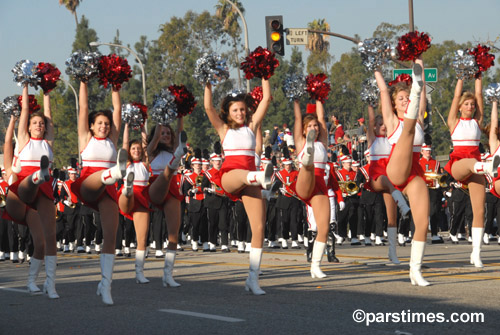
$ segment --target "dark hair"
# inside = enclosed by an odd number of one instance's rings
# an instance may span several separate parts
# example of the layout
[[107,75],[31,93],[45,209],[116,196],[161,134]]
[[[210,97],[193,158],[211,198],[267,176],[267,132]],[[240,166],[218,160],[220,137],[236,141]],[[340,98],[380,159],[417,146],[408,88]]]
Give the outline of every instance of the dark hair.
[[[131,162],[133,162],[133,159],[130,152],[132,145],[139,144],[142,150],[142,144],[141,140],[137,139],[135,139],[130,141],[129,140],[128,151],[128,160]],[[142,155],[144,156],[144,151],[143,149]],[[143,158],[142,156],[141,159]]]
[[[175,136],[176,136],[175,132],[172,127],[168,124],[164,126],[169,129],[171,133],[171,143],[166,144],[159,142],[157,146],[153,151],[153,155],[155,156],[161,151],[174,152]],[[148,139],[148,143],[151,143],[155,133],[157,125],[154,125],[149,134]]]
[[109,110],[102,110],[98,111],[94,111],[89,114],[88,119],[88,123],[89,129],[92,135],[94,136],[94,134],[92,130],[90,128],[92,124],[94,124],[97,117],[102,115],[103,116],[107,117],[110,124],[111,126],[112,122],[112,112]]
[[229,110],[232,104],[236,102],[242,102],[247,106],[246,111],[245,124],[247,127],[252,118],[254,112],[253,108],[251,108],[254,104],[254,99],[248,94],[245,93],[241,94],[234,95],[230,94],[224,98],[221,104],[221,110],[219,115],[223,122],[228,125],[230,129],[235,129],[239,127],[229,116]]

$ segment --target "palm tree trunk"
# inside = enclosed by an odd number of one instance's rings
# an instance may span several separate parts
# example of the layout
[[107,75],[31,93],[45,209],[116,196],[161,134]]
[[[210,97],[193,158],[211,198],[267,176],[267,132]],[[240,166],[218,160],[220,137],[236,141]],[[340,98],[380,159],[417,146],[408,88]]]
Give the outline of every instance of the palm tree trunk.
[[75,9],[74,12],[73,12],[76,24],[77,27],[78,25],[79,24],[77,14]]

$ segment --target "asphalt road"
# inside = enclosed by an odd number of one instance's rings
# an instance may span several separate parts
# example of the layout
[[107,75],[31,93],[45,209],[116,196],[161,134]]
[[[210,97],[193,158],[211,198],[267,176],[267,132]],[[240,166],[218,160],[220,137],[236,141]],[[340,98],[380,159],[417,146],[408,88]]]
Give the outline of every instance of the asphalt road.
[[[500,267],[500,247],[496,242],[483,247],[482,258],[485,265],[484,269],[477,269],[467,263],[472,246],[464,244],[427,245],[423,274],[432,285],[428,287],[412,287],[407,276],[410,247],[397,247],[402,265],[388,265],[386,259],[387,247],[344,245],[336,248],[341,264],[327,263],[325,257],[322,268],[328,277],[320,280],[311,278],[303,250],[284,250],[266,249],[263,258],[260,285],[268,293],[263,296],[254,296],[244,291],[244,283],[248,270],[248,254],[192,252],[189,248],[178,254],[173,276],[182,286],[178,288],[163,288],[161,281],[164,260],[149,257],[146,262],[145,274],[152,282],[143,285],[135,284],[134,259],[118,257],[115,264],[112,291],[115,306],[105,306],[95,294],[100,275],[98,255],[74,254],[59,254],[56,287],[61,299],[51,301],[44,295],[32,296],[25,291],[28,264],[13,264],[9,261],[0,263],[0,334],[148,334],[408,334],[498,334]],[[37,283],[42,287],[45,276],[43,268]]]

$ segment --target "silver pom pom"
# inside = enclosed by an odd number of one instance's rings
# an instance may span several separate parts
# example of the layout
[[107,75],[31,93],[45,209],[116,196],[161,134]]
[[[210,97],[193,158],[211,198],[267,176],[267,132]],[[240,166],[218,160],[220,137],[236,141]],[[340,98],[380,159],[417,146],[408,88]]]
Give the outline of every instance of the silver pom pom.
[[286,97],[291,101],[297,100],[305,94],[307,85],[304,77],[297,74],[290,74],[292,75],[287,75],[284,81],[282,89]]
[[92,78],[98,75],[98,70],[99,60],[101,56],[100,52],[81,51],[77,51],[72,54],[66,61],[65,63],[67,67],[65,72],[70,76],[74,76],[78,80],[84,82],[88,82]]
[[380,91],[376,82],[375,78],[369,78],[365,80],[364,80],[362,84],[361,96],[361,100],[366,103],[373,107],[376,107],[378,103],[379,95]]
[[363,64],[369,71],[373,71],[389,61],[392,57],[394,51],[390,44],[385,39],[379,38],[371,38],[363,41],[358,44],[358,50],[361,54]]
[[159,124],[166,125],[174,121],[177,117],[177,105],[175,101],[175,96],[167,89],[162,89],[160,94],[155,94],[152,108],[150,109],[150,113],[153,120]]
[[456,72],[457,79],[470,79],[474,78],[475,73],[479,70],[475,60],[474,56],[470,54],[468,49],[463,50],[459,50],[455,51],[455,57],[452,65]]
[[127,103],[122,105],[121,116],[122,120],[124,123],[128,123],[131,128],[135,130],[140,130],[143,125],[145,121],[142,113],[139,107],[136,106],[130,103]]
[[230,96],[234,98],[238,96],[239,95],[245,95],[248,93],[244,90],[240,89],[234,89],[230,91],[227,94],[227,96]]
[[22,60],[17,62],[13,69],[11,70],[14,74],[14,82],[17,82],[18,86],[23,86],[25,83],[37,89],[39,84],[41,80],[37,75],[37,64],[29,60]]
[[2,104],[0,104],[0,109],[3,114],[5,114],[5,116],[10,118],[11,115],[18,117],[20,116],[21,108],[19,105],[18,100],[18,95],[15,95],[5,98]]
[[484,95],[486,103],[490,104],[495,101],[500,102],[500,83],[492,83],[488,85],[488,86],[484,91]]
[[213,85],[217,85],[223,82],[229,78],[229,74],[228,67],[226,64],[226,60],[221,58],[221,56],[216,54],[210,54],[204,53],[203,57],[199,58],[196,62],[193,77],[203,85],[209,83]]

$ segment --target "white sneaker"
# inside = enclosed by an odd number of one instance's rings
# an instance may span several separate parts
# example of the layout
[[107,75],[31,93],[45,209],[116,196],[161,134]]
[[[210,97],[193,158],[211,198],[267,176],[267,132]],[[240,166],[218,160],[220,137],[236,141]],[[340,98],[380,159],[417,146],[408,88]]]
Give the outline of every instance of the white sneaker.
[[245,251],[245,242],[241,241],[238,241],[237,246],[238,253],[244,253]]
[[99,244],[95,244],[95,251],[96,253],[100,253],[101,251],[101,245]]
[[299,234],[298,235],[298,241],[299,243],[303,243],[304,241],[303,235]]
[[86,248],[85,252],[86,251],[87,254],[91,254],[91,247],[90,246],[86,246],[85,250]]
[[163,241],[163,247],[165,250],[168,246],[168,244],[166,240],[164,243]]
[[196,241],[191,241],[192,251],[198,251],[198,245]]
[[118,256],[123,256],[123,253],[121,249],[115,249],[115,255]]
[[5,253],[0,251],[0,261],[5,261]]
[[294,249],[300,249],[300,247],[297,241],[293,240],[292,243],[292,244],[291,248]]
[[336,242],[334,242],[338,245],[342,245],[344,241],[344,238],[340,236],[339,235],[336,239]]
[[133,183],[135,178],[135,174],[134,171],[128,171],[124,179],[124,189],[123,193],[126,197],[130,197],[133,193]]
[[351,245],[361,245],[361,244],[358,238],[357,237],[353,237],[351,240]]
[[248,242],[246,243],[245,244],[245,252],[248,253],[251,251],[251,244],[252,243]]
[[484,234],[483,238],[483,242],[485,245],[489,245],[489,234],[485,233]]
[[376,236],[375,243],[376,246],[382,246],[384,245],[383,241],[382,241],[380,236]]
[[288,249],[288,244],[286,239],[282,239],[281,243],[282,245],[282,249]]
[[69,242],[69,251],[72,252],[74,251],[74,243],[73,242]]
[[155,253],[155,258],[163,258],[164,254],[162,251],[163,250],[156,250]]

